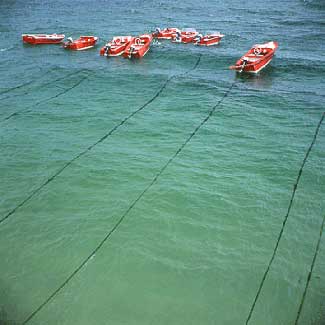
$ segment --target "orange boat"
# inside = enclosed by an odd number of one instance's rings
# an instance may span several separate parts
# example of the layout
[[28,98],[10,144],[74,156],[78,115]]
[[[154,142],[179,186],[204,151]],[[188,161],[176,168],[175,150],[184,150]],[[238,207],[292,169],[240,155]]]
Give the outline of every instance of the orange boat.
[[113,37],[112,41],[108,42],[105,46],[101,48],[100,53],[100,55],[109,57],[110,56],[118,56],[123,54],[126,48],[132,40],[132,36],[116,36],[114,37]]
[[153,38],[151,34],[145,34],[138,37],[133,37],[129,44],[126,48],[123,54],[123,57],[131,59],[132,58],[140,58],[142,57],[149,51],[151,42]]
[[58,44],[62,42],[65,37],[65,35],[63,34],[22,34],[22,38],[23,42],[31,44]]
[[180,30],[176,28],[166,28],[161,30],[160,28],[156,28],[155,32],[152,34],[154,38],[161,39],[172,39],[176,34],[178,31],[180,34]]
[[276,50],[278,47],[278,42],[272,41],[264,44],[259,44],[255,45],[237,61],[235,65],[231,66],[230,65],[230,69],[234,70],[240,73],[242,72],[257,73],[267,66],[271,61],[274,55]]
[[192,43],[199,33],[194,29],[192,28],[186,28],[180,32],[176,32],[172,39],[173,42],[182,43]]
[[74,41],[73,40],[70,36],[65,43],[63,45],[64,48],[67,49],[80,51],[81,50],[85,50],[91,48],[95,46],[99,38],[94,36],[80,36],[80,38]]
[[207,46],[218,45],[221,40],[225,35],[222,34],[218,32],[212,32],[214,33],[210,33],[204,36],[200,34],[196,36],[194,40],[193,41],[196,45],[203,46]]

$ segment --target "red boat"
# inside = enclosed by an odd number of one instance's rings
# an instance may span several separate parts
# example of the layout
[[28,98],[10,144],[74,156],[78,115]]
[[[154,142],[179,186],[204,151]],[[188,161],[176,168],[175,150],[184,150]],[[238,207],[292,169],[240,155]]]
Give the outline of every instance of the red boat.
[[131,42],[132,38],[131,36],[116,36],[109,42],[103,47],[102,47],[100,51],[100,55],[105,56],[117,56],[122,55],[129,43]]
[[31,44],[57,44],[62,42],[65,37],[65,35],[61,34],[22,34],[22,38],[23,42]]
[[238,60],[234,66],[230,66],[230,69],[235,70],[238,72],[242,72],[257,73],[269,64],[273,57],[278,46],[277,42],[272,41],[267,43],[254,45],[247,53]]
[[215,33],[211,33],[204,36],[200,34],[196,36],[194,40],[193,41],[196,45],[203,46],[205,46],[218,45],[221,40],[225,35],[222,34],[218,32],[213,32]]
[[73,40],[70,36],[65,43],[63,45],[64,48],[72,50],[77,50],[77,51],[81,50],[85,50],[91,48],[95,46],[97,41],[98,41],[98,37],[92,36],[80,36],[80,38],[74,41]]
[[180,30],[176,28],[166,28],[162,30],[160,28],[156,28],[156,30],[157,31],[153,32],[153,37],[160,39],[173,39],[171,38],[175,37],[176,33],[180,33]]
[[185,29],[180,32],[176,32],[176,33],[173,37],[173,42],[184,43],[192,43],[199,33],[194,29],[192,28],[189,28]]
[[123,57],[128,58],[140,58],[144,56],[148,51],[150,49],[150,45],[153,38],[151,34],[145,34],[138,37],[136,37],[132,38],[132,39],[126,48],[123,54]]

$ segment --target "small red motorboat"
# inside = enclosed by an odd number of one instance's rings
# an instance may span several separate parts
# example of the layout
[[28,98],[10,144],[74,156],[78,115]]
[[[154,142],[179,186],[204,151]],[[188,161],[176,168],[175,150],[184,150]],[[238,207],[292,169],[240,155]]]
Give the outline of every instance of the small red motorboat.
[[126,48],[123,54],[123,57],[131,59],[132,58],[140,58],[144,56],[148,51],[150,49],[150,45],[153,38],[151,34],[143,34],[145,35],[141,35],[138,37],[133,37],[132,39]]
[[160,28],[156,28],[155,32],[152,33],[153,37],[159,39],[171,39],[175,36],[177,32],[180,33],[180,30],[176,28],[166,28],[161,30]]
[[65,35],[63,34],[22,34],[22,38],[23,42],[31,44],[57,44],[62,42],[65,37]]
[[238,72],[244,72],[257,73],[269,64],[273,57],[277,48],[278,48],[278,42],[272,41],[264,44],[257,44],[252,47],[247,53],[238,60],[234,66],[230,66],[230,69],[235,70]]
[[225,35],[222,34],[218,32],[212,32],[214,33],[210,33],[204,36],[200,34],[199,34],[195,37],[193,41],[196,45],[203,46],[207,46],[218,45],[221,40]]
[[176,32],[176,33],[173,37],[173,42],[184,43],[192,43],[198,34],[199,34],[195,29],[191,28],[186,28],[188,29],[185,29],[180,32]]
[[122,55],[126,48],[132,40],[132,36],[116,36],[114,37],[113,37],[112,41],[108,42],[105,46],[101,48],[100,53],[100,55],[109,57],[110,56],[117,56]]
[[63,45],[64,48],[67,49],[80,51],[78,50],[85,50],[91,48],[95,46],[98,40],[98,37],[92,36],[80,36],[80,38],[74,41],[73,40],[70,36],[65,43]]

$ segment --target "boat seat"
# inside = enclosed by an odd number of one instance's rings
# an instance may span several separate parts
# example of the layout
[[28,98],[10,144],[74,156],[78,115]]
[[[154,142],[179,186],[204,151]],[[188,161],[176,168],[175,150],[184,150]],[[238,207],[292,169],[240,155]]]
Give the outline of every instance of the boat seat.
[[255,57],[256,56],[252,57],[246,56],[241,59],[248,61],[249,62],[254,62],[260,59]]
[[254,54],[249,54],[247,57],[253,58],[258,57],[262,57],[265,55],[261,54],[256,54],[258,55]]

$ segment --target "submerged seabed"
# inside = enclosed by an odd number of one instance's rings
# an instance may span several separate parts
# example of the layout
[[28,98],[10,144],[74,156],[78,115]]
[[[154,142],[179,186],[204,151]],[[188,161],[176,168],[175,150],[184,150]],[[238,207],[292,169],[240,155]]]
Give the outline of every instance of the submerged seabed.
[[[0,324],[18,324],[29,318],[29,324],[244,324],[252,311],[248,324],[294,324],[306,290],[299,318],[300,324],[319,324],[324,322],[325,270],[325,238],[321,238],[316,256],[320,230],[325,211],[325,124],[318,126],[324,110],[324,7],[321,1],[303,1],[295,0],[268,2],[244,1],[109,1],[5,1],[0,2],[0,178]],[[144,59],[133,61],[117,58],[108,60],[98,56],[100,44],[117,34],[137,34],[151,30],[157,26],[194,27],[203,32],[217,30],[227,35],[218,47],[204,48],[164,42],[152,47]],[[91,33],[102,38],[97,49],[77,53],[65,51],[59,46],[29,46],[21,44],[20,33],[55,32],[75,37]],[[254,44],[277,39],[280,48],[272,63],[260,75],[238,77],[227,68]],[[261,282],[273,253],[285,219],[285,227],[265,281]],[[184,143],[218,103],[215,112],[183,148]],[[115,230],[97,252],[93,251],[111,230]],[[306,286],[313,259],[314,265],[307,291]],[[220,101],[233,85],[227,97]]]

